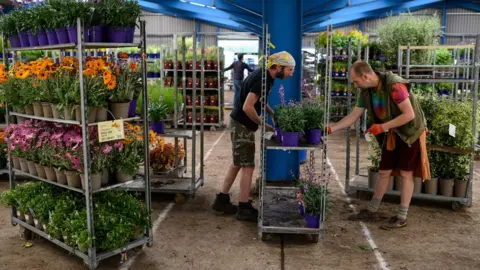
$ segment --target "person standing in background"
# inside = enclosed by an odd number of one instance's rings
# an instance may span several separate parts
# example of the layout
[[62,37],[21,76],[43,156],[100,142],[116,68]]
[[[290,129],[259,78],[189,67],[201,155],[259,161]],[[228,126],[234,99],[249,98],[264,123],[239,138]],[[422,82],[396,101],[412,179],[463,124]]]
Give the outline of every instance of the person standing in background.
[[240,91],[241,86],[244,78],[244,70],[246,69],[250,72],[254,71],[250,66],[243,62],[243,54],[239,54],[238,57],[238,61],[233,62],[230,66],[223,70],[224,72],[233,69],[234,73],[233,77],[234,83],[234,103],[233,101],[234,106],[238,99],[238,98]]

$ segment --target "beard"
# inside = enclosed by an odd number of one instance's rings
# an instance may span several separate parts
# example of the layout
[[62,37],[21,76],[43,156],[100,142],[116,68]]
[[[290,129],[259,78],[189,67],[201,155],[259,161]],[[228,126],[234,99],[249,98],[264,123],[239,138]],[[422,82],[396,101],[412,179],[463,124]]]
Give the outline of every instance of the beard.
[[282,68],[281,71],[277,72],[276,77],[276,78],[283,79],[281,80],[285,79],[285,75],[284,68]]

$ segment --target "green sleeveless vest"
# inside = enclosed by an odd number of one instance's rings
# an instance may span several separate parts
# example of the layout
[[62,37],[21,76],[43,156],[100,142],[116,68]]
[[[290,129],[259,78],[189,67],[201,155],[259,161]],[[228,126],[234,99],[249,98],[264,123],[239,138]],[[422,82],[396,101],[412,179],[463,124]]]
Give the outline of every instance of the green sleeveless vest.
[[[379,90],[389,94],[384,95],[384,103],[386,107],[389,121],[402,114],[402,113],[391,97],[392,85],[396,83],[401,83],[406,84],[408,91],[411,104],[414,111],[415,117],[414,119],[402,126],[395,128],[395,131],[404,142],[410,146],[414,142],[419,138],[426,128],[426,121],[422,110],[414,94],[411,90],[411,84],[399,76],[389,71],[385,73],[381,72],[376,72],[382,83],[382,88]],[[361,89],[358,96],[360,98],[364,101],[365,107],[369,116],[373,123],[379,124],[383,123],[375,114],[373,107],[371,92],[376,90],[369,88],[371,89]]]

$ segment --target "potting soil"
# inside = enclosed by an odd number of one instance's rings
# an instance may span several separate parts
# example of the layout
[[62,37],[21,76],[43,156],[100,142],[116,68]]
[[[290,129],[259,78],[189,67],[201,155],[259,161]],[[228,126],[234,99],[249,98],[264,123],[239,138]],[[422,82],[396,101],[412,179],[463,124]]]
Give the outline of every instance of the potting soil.
[[287,227],[305,227],[305,219],[300,213],[297,207],[297,203],[295,193],[296,192],[292,190],[287,191],[265,191],[264,203],[263,226]]

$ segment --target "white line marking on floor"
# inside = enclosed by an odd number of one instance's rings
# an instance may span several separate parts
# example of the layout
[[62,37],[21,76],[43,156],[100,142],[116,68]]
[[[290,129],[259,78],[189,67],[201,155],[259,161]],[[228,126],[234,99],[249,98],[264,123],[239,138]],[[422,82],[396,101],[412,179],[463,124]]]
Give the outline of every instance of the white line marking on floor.
[[[172,210],[175,203],[169,203],[166,207],[153,223],[152,232],[155,233],[158,228],[167,216],[170,211]],[[227,130],[224,130],[204,156],[204,164],[213,151],[216,146],[221,140],[225,134]],[[139,253],[138,252],[130,258],[127,262],[123,264],[120,270],[125,270],[130,269],[136,260],[137,256]],[[200,166],[200,164],[198,164],[195,170],[199,170]],[[142,248],[142,252],[145,247],[145,244]]]
[[[379,265],[382,270],[386,270],[390,269],[389,265],[383,257],[381,253],[378,251],[376,243],[374,241],[370,231],[369,230],[363,222],[360,222],[361,228],[362,228],[362,232],[366,239],[370,247],[373,251]],[[348,203],[350,208],[355,212],[353,213],[357,213],[356,207],[351,203],[351,200],[345,192],[343,183],[340,181],[339,177],[329,159],[328,157],[327,159],[327,164],[335,178],[335,179],[346,199],[347,203]]]
[[480,177],[480,174],[478,172],[474,171],[473,172],[476,176]]

